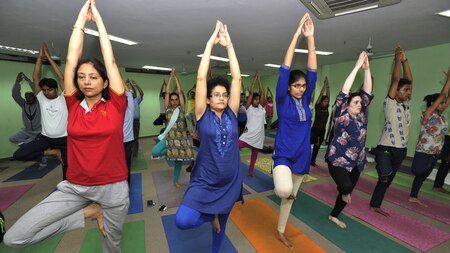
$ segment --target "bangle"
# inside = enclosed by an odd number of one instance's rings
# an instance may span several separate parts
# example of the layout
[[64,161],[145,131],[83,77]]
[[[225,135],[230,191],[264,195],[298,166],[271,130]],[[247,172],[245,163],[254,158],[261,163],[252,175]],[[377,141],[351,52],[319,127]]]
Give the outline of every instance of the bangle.
[[85,29],[83,28],[78,27],[74,25],[72,28],[72,30],[79,29],[80,30],[84,33],[85,33]]

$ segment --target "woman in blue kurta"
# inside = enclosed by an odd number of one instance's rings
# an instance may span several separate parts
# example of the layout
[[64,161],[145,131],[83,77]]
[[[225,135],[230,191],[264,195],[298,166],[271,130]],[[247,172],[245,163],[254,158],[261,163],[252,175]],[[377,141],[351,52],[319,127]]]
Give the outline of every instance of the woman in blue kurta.
[[[368,120],[367,117],[368,107],[372,98],[372,82],[367,53],[362,51],[352,71],[345,81],[341,91],[338,95],[336,99],[334,114],[334,136],[327,151],[326,158],[330,174],[337,186],[338,194],[334,207],[328,218],[341,228],[346,228],[346,224],[337,218],[347,204],[351,204],[351,193],[356,185],[361,172],[364,168],[366,162],[365,145]],[[364,68],[364,83],[361,91],[354,93],[349,93],[357,73],[360,68]]]
[[[317,63],[314,40],[314,26],[308,12],[302,18],[293,37],[285,56],[283,64],[279,70],[279,77],[276,90],[276,98],[278,118],[279,120],[278,130],[275,141],[273,159],[274,163],[273,176],[274,180],[275,192],[282,199],[280,207],[280,212],[277,235],[278,239],[288,247],[293,249],[293,244],[287,239],[284,233],[292,204],[296,196],[304,175],[309,173],[310,159],[311,155],[310,146],[311,112],[309,105],[315,85],[317,77]],[[307,73],[297,70],[290,70],[296,44],[301,34],[306,38],[308,47]]]
[[[236,201],[242,198],[242,175],[240,169],[240,161],[238,145],[237,115],[240,99],[241,76],[238,61],[226,26],[217,20],[215,31],[207,43],[198,71],[195,102],[195,114],[201,142],[195,165],[192,171],[190,183],[176,215],[176,225],[181,229],[187,229],[197,227],[206,222],[211,222],[213,226],[213,239],[212,252],[218,252],[225,233],[226,222],[233,206]],[[225,47],[228,53],[232,81],[231,85],[225,78],[217,77],[207,81],[207,75],[212,48],[218,43]]]

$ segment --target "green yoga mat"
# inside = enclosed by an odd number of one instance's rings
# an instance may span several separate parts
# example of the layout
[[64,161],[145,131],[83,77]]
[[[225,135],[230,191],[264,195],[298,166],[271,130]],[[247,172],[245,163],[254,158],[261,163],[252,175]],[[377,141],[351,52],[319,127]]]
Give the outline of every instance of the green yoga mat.
[[133,157],[131,163],[131,171],[135,171],[148,169],[147,168],[147,163],[144,156],[141,152],[139,152],[137,157]]
[[65,234],[58,234],[58,235],[51,237],[50,238],[36,244],[27,247],[21,248],[12,248],[5,246],[2,242],[0,245],[0,252],[3,253],[47,253],[54,252],[60,241],[64,235]]
[[[397,243],[362,224],[350,218],[346,214],[342,214],[338,217],[347,224],[347,228],[343,230],[327,219],[332,208],[322,203],[310,196],[302,192],[298,192],[297,199],[293,204],[291,211],[292,214],[345,252],[367,252],[376,253],[381,252],[386,253],[415,252],[398,243]],[[269,198],[279,205],[281,201],[276,195],[269,196]]]
[[[414,179],[414,176],[409,175],[399,172],[398,171],[394,178],[393,183],[397,185],[402,186],[408,189],[411,189],[412,183]],[[444,193],[436,192],[432,190],[433,186],[433,183],[429,180],[425,180],[420,190],[421,193],[425,193],[430,195],[448,200],[450,200],[450,195]],[[372,170],[368,172],[367,171],[366,175],[378,179],[378,175],[376,170]]]
[[240,150],[240,156],[247,156],[251,155],[251,149],[247,148],[244,148]]
[[[123,227],[123,234],[121,244],[121,248],[122,252],[142,253],[146,253],[145,244],[145,232],[144,223],[143,219],[138,221],[125,223]],[[101,234],[97,227],[92,229],[88,230],[84,241],[81,247],[80,253],[102,252]]]

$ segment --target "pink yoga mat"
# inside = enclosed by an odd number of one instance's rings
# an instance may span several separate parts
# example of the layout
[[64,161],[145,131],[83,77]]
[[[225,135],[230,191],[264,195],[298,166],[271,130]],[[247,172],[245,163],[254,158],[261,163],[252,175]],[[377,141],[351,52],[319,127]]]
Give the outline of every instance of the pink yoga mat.
[[[385,200],[393,203],[407,209],[421,214],[444,223],[450,224],[450,205],[444,204],[425,197],[419,196],[420,200],[429,207],[425,207],[417,204],[412,203],[408,201],[409,193],[407,192],[391,186],[387,191],[385,195]],[[366,193],[370,195],[372,194],[376,184],[376,182],[365,178],[361,177],[356,187],[356,189]]]
[[31,184],[28,184],[30,185],[11,186],[7,187],[0,187],[0,211],[4,211],[10,206],[14,203],[29,190],[35,185]]
[[330,175],[328,169],[327,164],[323,162],[316,161],[316,166],[310,166],[310,174],[313,174],[325,177],[329,177]]
[[[385,208],[386,211],[390,213],[389,218],[369,210],[369,201],[355,194],[352,194],[352,204],[345,206],[347,207],[343,211],[370,224],[376,228],[422,251],[426,251],[431,249],[450,239],[450,233],[441,230],[402,214],[396,211]],[[336,187],[334,184],[319,184],[321,185],[312,186],[303,188],[303,191],[312,195],[331,205],[334,205],[337,194]]]

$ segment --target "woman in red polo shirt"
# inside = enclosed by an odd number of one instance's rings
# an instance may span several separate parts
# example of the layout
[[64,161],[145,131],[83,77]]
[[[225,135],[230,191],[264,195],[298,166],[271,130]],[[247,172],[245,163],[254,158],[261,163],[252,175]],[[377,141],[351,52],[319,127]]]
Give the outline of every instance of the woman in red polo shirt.
[[[128,209],[129,203],[126,165],[123,144],[123,125],[126,103],[122,78],[115,62],[111,44],[101,17],[96,7],[95,0],[88,0],[81,9],[71,35],[68,50],[65,72],[64,93],[69,113],[68,122],[68,161],[67,180],[60,182],[57,186],[57,190],[21,217],[5,236],[5,244],[12,246],[23,246],[41,241],[55,234],[84,227],[86,218],[96,218],[103,237],[103,252],[120,252],[120,243],[122,235],[122,228]],[[96,23],[99,34],[99,39],[105,65],[96,59],[80,60],[83,49],[84,28],[87,21],[92,21]]]

